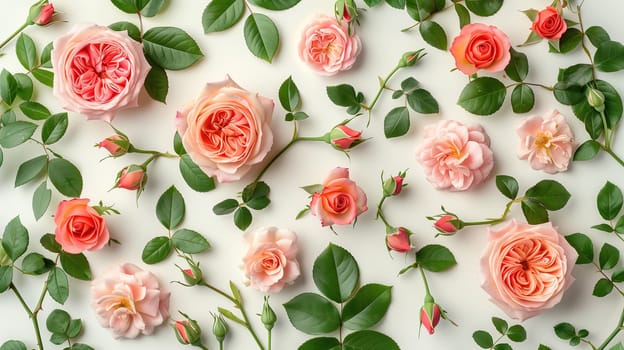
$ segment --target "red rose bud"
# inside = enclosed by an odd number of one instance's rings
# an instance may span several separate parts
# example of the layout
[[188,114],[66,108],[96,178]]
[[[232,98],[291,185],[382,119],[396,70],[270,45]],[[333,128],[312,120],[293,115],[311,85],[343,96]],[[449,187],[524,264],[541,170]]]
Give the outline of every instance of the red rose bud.
[[350,14],[347,6],[345,2],[343,12],[343,19],[347,21],[347,22],[351,21],[352,17],[351,14]]
[[130,143],[127,138],[117,135],[112,136],[108,137],[97,144],[97,147],[104,148],[109,152],[112,157],[118,157],[123,155],[127,153],[130,147]]
[[407,172],[403,171],[398,174],[387,179],[383,183],[383,191],[385,196],[395,196],[401,193],[402,189],[405,185],[403,183],[406,173]]
[[390,233],[386,235],[386,244],[389,250],[392,250],[397,252],[404,253],[410,251],[412,247],[411,246],[410,237],[409,239],[410,232],[403,227],[398,227],[395,231]]
[[[189,345],[187,344],[196,345],[201,344],[201,330],[198,325],[196,321],[188,318],[185,320],[181,320],[175,321],[174,326],[175,331],[178,341],[182,344]],[[183,314],[185,317],[187,316]]]
[[188,285],[193,286],[199,284],[203,279],[202,272],[198,264],[188,258],[189,268],[187,269],[180,269],[182,272],[185,280]]
[[440,234],[453,234],[457,232],[457,230],[463,228],[463,224],[456,216],[450,215],[444,215],[437,220],[434,224],[434,226]]
[[345,125],[338,125],[331,130],[329,134],[329,141],[335,148],[343,150],[347,150],[355,146],[361,142],[361,132],[353,129]]
[[41,26],[44,26],[50,23],[54,14],[54,5],[49,3],[42,6],[38,16],[34,19],[34,23]]
[[412,66],[424,56],[424,54],[422,54],[423,49],[419,49],[421,50],[407,52],[403,54],[398,64],[398,67],[402,68]]
[[130,165],[122,170],[118,175],[117,181],[115,187],[130,190],[140,190],[144,185],[147,179],[144,168],[140,166],[136,165]]
[[420,319],[421,325],[425,327],[429,334],[434,334],[434,329],[438,324],[440,320],[441,316],[441,311],[438,305],[433,302],[426,302],[424,306],[420,309]]

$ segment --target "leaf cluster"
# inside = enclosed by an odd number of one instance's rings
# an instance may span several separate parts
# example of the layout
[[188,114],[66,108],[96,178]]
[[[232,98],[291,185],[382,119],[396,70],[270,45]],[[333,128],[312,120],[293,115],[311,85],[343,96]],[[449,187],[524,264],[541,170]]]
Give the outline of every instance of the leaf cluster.
[[580,344],[588,335],[589,337],[589,331],[585,329],[578,330],[578,332],[572,324],[565,322],[558,324],[554,326],[554,331],[557,337],[563,340],[568,340],[570,346],[576,346]]
[[[494,342],[494,338],[488,331],[482,330],[477,330],[472,334],[473,339],[477,345],[484,349],[505,350],[510,350],[514,348],[508,343],[498,342],[504,338],[507,338],[513,342],[524,342],[527,337],[526,331],[522,325],[518,324],[509,326],[506,320],[492,316],[491,321],[500,336]],[[543,350],[542,346],[540,346],[540,350]]]
[[253,182],[244,188],[240,195],[241,201],[234,198],[226,199],[216,204],[213,208],[213,212],[217,215],[225,215],[233,213],[233,220],[237,228],[243,231],[249,227],[253,219],[253,218],[250,208],[256,210],[261,210],[267,207],[270,203],[269,192],[270,194],[270,188],[264,181],[260,181],[256,182]]
[[87,345],[78,343],[73,344],[69,341],[79,336],[82,330],[82,319],[72,319],[70,315],[66,311],[58,309],[54,309],[48,316],[46,322],[46,327],[51,333],[50,342],[56,345],[60,345],[66,342],[72,345],[65,348],[65,350],[93,350],[93,348]]

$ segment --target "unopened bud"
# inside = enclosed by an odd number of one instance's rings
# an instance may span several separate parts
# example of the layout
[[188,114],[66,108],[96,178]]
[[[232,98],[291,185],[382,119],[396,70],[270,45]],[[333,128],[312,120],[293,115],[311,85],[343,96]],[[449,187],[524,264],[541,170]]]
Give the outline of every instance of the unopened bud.
[[420,311],[420,319],[421,325],[425,327],[429,334],[434,334],[435,327],[437,326],[440,320],[441,316],[441,312],[440,308],[436,303],[432,301],[433,302],[425,302]]
[[398,67],[402,67],[400,68],[412,66],[424,56],[424,54],[422,54],[423,49],[419,49],[421,50],[407,52],[403,54],[398,64]]
[[597,111],[599,112],[603,112],[605,108],[605,97],[603,93],[599,90],[591,87],[588,87],[587,92],[587,100],[590,105]]
[[383,183],[383,192],[386,197],[399,195],[405,185],[403,183],[406,174],[406,170],[398,174],[387,179]]
[[112,135],[101,141],[96,146],[100,148],[105,148],[109,152],[112,157],[118,157],[123,155],[127,153],[130,147],[130,142],[126,137],[118,135]]
[[190,319],[185,313],[179,312],[186,318],[183,320],[179,320],[174,322],[173,326],[178,340],[181,344],[190,345],[201,345],[201,330],[198,324],[195,320]]
[[277,319],[277,317],[274,311],[271,307],[268,301],[268,297],[266,296],[265,295],[264,301],[263,308],[261,316],[261,320],[267,330],[271,330],[273,327]]
[[54,14],[54,8],[53,4],[46,4],[41,7],[41,10],[39,14],[33,21],[36,24],[40,26],[44,26],[52,22],[52,18]]
[[357,130],[351,128],[346,125],[338,125],[332,129],[329,133],[329,142],[336,148],[340,150],[348,150],[362,142],[361,137],[361,132]]
[[398,227],[386,235],[386,244],[389,250],[392,250],[401,253],[405,253],[411,250],[410,233],[406,228],[402,227]]
[[139,165],[131,165],[124,168],[118,173],[115,185],[116,188],[121,188],[129,190],[142,190],[147,180],[147,176],[143,167]]
[[214,323],[213,324],[213,328],[212,330],[214,335],[219,343],[221,343],[227,335],[228,331],[228,327],[220,313],[218,316],[213,314]]

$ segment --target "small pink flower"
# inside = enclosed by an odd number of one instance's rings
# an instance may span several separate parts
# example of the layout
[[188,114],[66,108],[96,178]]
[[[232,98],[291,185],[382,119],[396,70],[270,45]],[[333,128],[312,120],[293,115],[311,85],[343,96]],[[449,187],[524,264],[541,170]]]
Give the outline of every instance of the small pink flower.
[[313,193],[310,205],[310,213],[315,216],[319,216],[322,226],[330,226],[335,224],[344,225],[353,223],[357,217],[368,209],[366,204],[367,200],[365,192],[353,181],[349,177],[349,169],[346,168],[336,167],[325,180],[321,191]]
[[422,325],[427,330],[429,334],[434,334],[435,327],[437,326],[440,320],[441,316],[441,312],[440,308],[437,304],[433,303],[428,303],[422,307],[420,311],[420,321]]
[[97,144],[98,147],[106,149],[112,157],[118,157],[123,155],[127,153],[130,146],[128,139],[117,135],[113,135],[108,137]]
[[158,280],[151,272],[145,271],[132,264],[127,263],[112,270],[96,279],[92,283],[92,304],[102,327],[111,328],[114,337],[134,338],[140,334],[149,335],[169,317],[169,305],[170,293],[162,291]]
[[445,215],[441,217],[434,223],[434,227],[440,232],[446,234],[450,234],[454,233],[458,230],[457,229],[453,223],[452,221],[457,219],[457,218],[451,215]]
[[453,191],[462,191],[472,189],[486,179],[493,167],[493,154],[490,148],[490,140],[484,129],[479,124],[465,125],[457,121],[443,120],[435,124],[427,125],[424,130],[424,134],[416,152],[417,159],[424,169],[427,179],[435,188]]
[[457,69],[467,75],[471,75],[482,69],[491,72],[498,72],[504,70],[511,58],[510,49],[511,45],[507,35],[494,26],[478,23],[466,24],[462,29],[460,33],[453,41],[449,50],[454,57]]
[[352,68],[361,50],[361,42],[357,35],[349,35],[348,24],[348,19],[341,24],[339,24],[336,18],[323,15],[319,15],[306,25],[304,29],[300,40],[298,49],[300,58],[319,74],[330,76]]
[[281,291],[285,285],[293,283],[300,274],[300,268],[297,259],[298,250],[296,234],[289,230],[272,227],[264,227],[248,233],[245,236],[247,248],[246,254],[243,258],[243,267],[245,278],[245,284],[251,286],[264,293],[268,292],[273,293]]
[[57,207],[54,218],[56,226],[55,231],[55,239],[61,246],[64,251],[73,254],[81,253],[86,250],[98,250],[104,247],[109,241],[109,232],[105,220],[96,210],[89,206],[89,199],[72,199],[61,201]]
[[561,15],[558,10],[551,6],[549,6],[545,9],[538,12],[535,20],[530,28],[542,38],[550,40],[557,40],[567,31],[567,25],[564,18]]
[[44,26],[50,23],[54,14],[55,9],[54,8],[53,4],[49,3],[47,4],[46,4],[41,7],[41,11],[38,16],[34,19],[34,23],[41,26]]
[[383,192],[386,197],[399,195],[401,193],[404,186],[404,179],[407,171],[402,171],[397,175],[390,177],[383,181],[382,188],[383,186]]
[[409,236],[409,231],[403,227],[398,227],[395,231],[390,233],[386,235],[386,244],[389,249],[400,253],[404,253],[411,250],[411,244]]
[[145,169],[140,166],[134,165],[130,165],[132,166],[125,167],[120,173],[117,180],[116,187],[133,191],[142,189],[145,183],[146,179]]
[[564,116],[555,110],[542,116],[533,116],[526,119],[517,129],[517,133],[520,139],[520,144],[518,150],[518,157],[521,159],[528,159],[530,166],[536,170],[542,170],[551,174],[566,171],[574,150],[574,137],[572,131],[566,121]]
[[338,149],[343,150],[347,150],[361,142],[361,132],[353,129],[345,125],[338,125],[330,131],[329,135],[330,143]]

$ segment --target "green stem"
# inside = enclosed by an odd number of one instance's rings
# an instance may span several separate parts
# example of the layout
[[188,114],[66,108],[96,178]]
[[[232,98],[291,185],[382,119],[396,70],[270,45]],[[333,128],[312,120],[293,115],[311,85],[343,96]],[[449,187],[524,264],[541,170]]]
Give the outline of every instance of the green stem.
[[520,85],[525,85],[537,87],[540,87],[546,90],[550,91],[554,91],[554,88],[550,86],[544,85],[539,83],[521,82],[517,82],[508,85],[504,87],[507,88],[509,88],[514,87]]
[[203,350],[209,350],[207,347],[202,344],[199,344],[198,347]]
[[615,290],[618,291],[619,294],[624,297],[624,291],[621,290],[609,277],[603,270],[599,265],[594,262],[592,262],[592,263],[597,270],[603,277],[605,279],[606,279],[611,282],[612,285]]
[[612,134],[609,129],[608,126],[605,113],[604,112],[604,108],[602,108],[602,111],[600,111],[601,120],[602,122],[605,135],[605,147],[609,149],[611,149],[612,143]]
[[236,305],[238,305],[238,301],[236,299],[220,289],[204,282],[203,281],[199,284],[203,286],[204,286],[217,293],[229,300]]
[[615,160],[622,166],[624,167],[624,160],[623,160],[612,151],[611,148],[606,145],[600,144],[600,147]]
[[141,12],[139,12],[141,11],[137,12],[139,23],[139,38],[142,43],[143,35],[143,24]]
[[376,218],[378,218],[382,220],[382,221],[385,225],[387,230],[390,229],[390,230],[394,229],[394,227],[390,225],[385,217],[382,208],[384,202],[387,197],[388,196],[383,196],[378,205],[377,208]]
[[44,348],[39,325],[37,317],[38,313],[41,309],[41,307],[47,288],[47,281],[44,285],[44,289],[34,310],[35,311],[31,310],[18,290],[16,286],[12,282],[9,287],[11,288],[25,310],[32,322],[36,337],[39,350],[43,350]]
[[31,24],[27,23],[24,23],[14,32],[6,39],[1,43],[0,44],[0,49],[3,47],[16,36],[21,32],[29,25]]
[[595,67],[592,56],[587,47],[586,42],[586,35],[582,19],[581,12],[581,5],[577,5],[577,16],[578,18],[581,35],[581,45],[590,62],[592,69],[592,80],[595,81],[596,79],[596,74]]
[[426,292],[426,296],[431,296],[431,294],[427,279],[425,275],[424,270],[421,265],[418,265],[419,269],[425,288]]
[[511,200],[507,203],[504,211],[502,214],[499,218],[490,219],[481,221],[467,222],[463,222],[464,226],[472,226],[485,225],[496,224],[504,221],[509,213],[512,205],[515,203],[518,203],[523,201],[527,198],[525,197],[522,197]]
[[620,331],[622,331],[624,327],[624,309],[623,309],[620,316],[618,323],[614,330],[611,333],[596,350],[604,350],[608,345]]
[[382,82],[380,87],[372,101],[369,105],[363,105],[362,107],[368,111],[370,116],[371,111],[374,107],[380,97],[381,94],[386,87],[387,83],[392,77],[401,67],[397,65],[386,77]]
[[178,156],[177,155],[166,152],[161,152],[157,151],[140,149],[135,147],[131,145],[128,150],[129,153],[147,154],[154,155],[160,157],[173,158],[177,158]]
[[268,343],[268,350],[272,350],[272,332],[270,328],[268,331],[267,341]]

